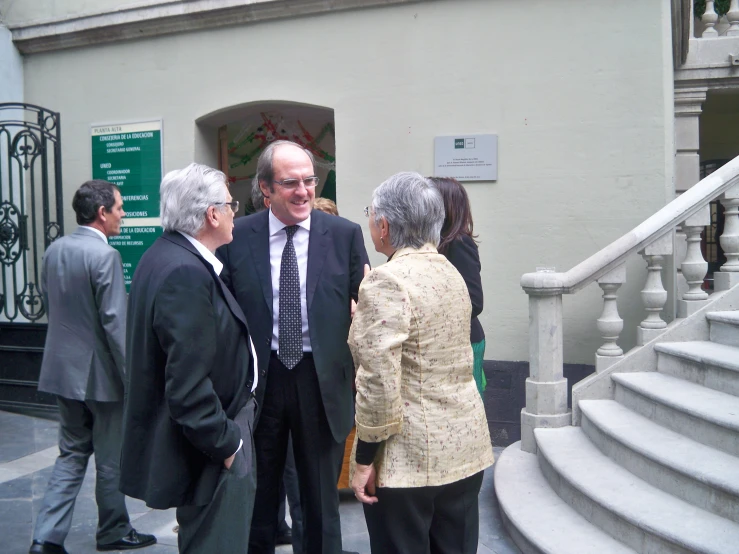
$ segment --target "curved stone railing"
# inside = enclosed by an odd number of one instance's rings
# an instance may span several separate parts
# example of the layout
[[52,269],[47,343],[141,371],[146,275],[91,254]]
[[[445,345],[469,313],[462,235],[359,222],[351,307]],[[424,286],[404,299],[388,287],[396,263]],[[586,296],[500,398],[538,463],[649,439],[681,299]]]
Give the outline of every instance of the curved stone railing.
[[661,273],[663,258],[672,256],[675,231],[679,225],[687,243],[687,252],[680,266],[688,287],[678,302],[678,318],[685,318],[698,310],[708,302],[708,293],[701,288],[708,268],[700,249],[700,234],[710,222],[709,203],[719,198],[725,209],[725,226],[720,239],[727,261],[714,276],[715,291],[727,290],[739,282],[739,156],[701,181],[629,232],[565,273],[542,270],[522,275],[521,285],[529,297],[529,351],[530,373],[526,383],[526,405],[521,414],[522,449],[529,452],[537,452],[533,429],[540,427],[559,427],[572,424],[572,416],[567,406],[567,382],[563,375],[562,295],[575,293],[592,282],[596,281],[603,291],[603,311],[596,324],[604,342],[595,355],[596,374],[602,372],[625,357],[617,342],[624,325],[617,311],[617,292],[626,279],[625,262],[630,256],[639,253],[647,263],[647,278],[641,297],[648,315],[638,326],[637,335],[638,345],[644,345],[664,332],[668,325],[660,316],[668,297],[662,283]]
[[[724,0],[724,10],[718,9],[716,0],[705,0],[705,11],[701,14],[700,21],[703,29],[697,30],[700,38],[712,38],[720,36],[739,36],[739,0]],[[718,28],[720,15],[725,15],[726,19],[727,28],[723,29]]]

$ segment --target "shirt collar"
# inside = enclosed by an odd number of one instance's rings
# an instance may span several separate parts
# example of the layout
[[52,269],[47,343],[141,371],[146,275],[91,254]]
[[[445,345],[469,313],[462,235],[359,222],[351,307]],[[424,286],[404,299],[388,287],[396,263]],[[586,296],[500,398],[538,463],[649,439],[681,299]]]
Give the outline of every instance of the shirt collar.
[[105,234],[98,229],[95,228],[91,226],[84,225],[83,227],[95,232],[97,234],[98,234],[107,244],[108,240]]
[[[269,213],[269,233],[271,237],[288,226],[283,223],[274,215],[270,208]],[[305,220],[298,223],[297,225],[302,228],[310,232],[311,216],[309,215]]]
[[181,233],[197,250],[206,261],[211,264],[216,274],[219,276],[223,268],[223,263],[209,250],[199,241],[186,233],[182,232]]

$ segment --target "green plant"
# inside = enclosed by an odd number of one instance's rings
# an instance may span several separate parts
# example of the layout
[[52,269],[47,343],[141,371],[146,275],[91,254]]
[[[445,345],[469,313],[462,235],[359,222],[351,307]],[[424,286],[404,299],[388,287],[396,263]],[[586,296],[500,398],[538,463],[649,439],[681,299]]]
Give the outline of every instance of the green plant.
[[[720,16],[725,15],[729,10],[731,0],[715,0],[714,4],[716,13]],[[694,7],[694,13],[697,18],[701,18],[705,12],[706,8],[706,0],[695,0]]]

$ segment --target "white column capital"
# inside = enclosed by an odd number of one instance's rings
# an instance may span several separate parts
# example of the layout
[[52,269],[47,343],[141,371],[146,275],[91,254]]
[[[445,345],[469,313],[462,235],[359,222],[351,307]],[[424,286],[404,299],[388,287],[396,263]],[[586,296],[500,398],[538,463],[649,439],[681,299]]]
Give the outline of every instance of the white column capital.
[[708,87],[694,87],[676,87],[674,91],[674,95],[675,113],[676,117],[682,117],[699,116],[702,112],[702,108],[707,96]]

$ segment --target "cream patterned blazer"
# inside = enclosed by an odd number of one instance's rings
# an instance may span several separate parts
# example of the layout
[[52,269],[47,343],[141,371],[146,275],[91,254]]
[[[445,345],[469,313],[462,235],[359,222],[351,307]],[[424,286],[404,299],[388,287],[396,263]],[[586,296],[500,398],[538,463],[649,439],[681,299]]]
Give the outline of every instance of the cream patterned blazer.
[[494,459],[484,408],[473,378],[473,355],[469,339],[471,304],[465,282],[454,266],[429,243],[419,249],[407,248],[396,251],[391,261],[371,271],[364,279],[359,290],[359,299],[348,340],[357,367],[356,388],[356,436],[366,442],[386,441],[375,458],[378,486],[397,488],[444,485],[468,477],[491,465]]

